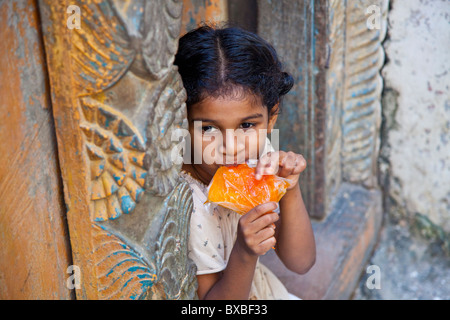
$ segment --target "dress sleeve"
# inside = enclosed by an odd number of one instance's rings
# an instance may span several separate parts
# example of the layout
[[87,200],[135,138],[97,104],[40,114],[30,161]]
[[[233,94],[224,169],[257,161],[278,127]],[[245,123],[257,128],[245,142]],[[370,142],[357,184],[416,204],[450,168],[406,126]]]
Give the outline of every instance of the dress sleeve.
[[195,186],[193,186],[193,210],[190,223],[190,231],[188,255],[193,260],[197,267],[197,275],[209,274],[219,272],[226,268],[226,263],[224,253],[224,243],[218,214],[213,204],[204,204],[206,198],[202,192]]

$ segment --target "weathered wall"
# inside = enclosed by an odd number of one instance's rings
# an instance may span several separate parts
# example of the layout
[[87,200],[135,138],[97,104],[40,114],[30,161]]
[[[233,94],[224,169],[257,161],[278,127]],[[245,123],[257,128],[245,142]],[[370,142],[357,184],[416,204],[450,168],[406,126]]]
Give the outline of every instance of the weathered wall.
[[392,0],[389,16],[388,39],[385,43],[386,54],[389,60],[383,71],[385,86],[383,109],[384,116],[383,143],[381,158],[382,185],[386,186],[386,199],[390,216],[396,220],[407,219],[410,223],[424,218],[448,232],[450,231],[450,61],[449,57],[450,41],[450,1],[422,0]]
[[353,299],[450,299],[450,182],[450,61],[449,57],[450,41],[450,1],[426,0],[390,0],[391,7],[388,16],[388,38],[384,44],[387,62],[382,72],[385,84],[382,102],[383,120],[381,135],[381,149],[379,161],[380,183],[384,190],[385,218],[379,242],[367,266],[372,265],[379,267],[379,287],[372,288],[376,275],[371,271],[362,273],[360,284]]

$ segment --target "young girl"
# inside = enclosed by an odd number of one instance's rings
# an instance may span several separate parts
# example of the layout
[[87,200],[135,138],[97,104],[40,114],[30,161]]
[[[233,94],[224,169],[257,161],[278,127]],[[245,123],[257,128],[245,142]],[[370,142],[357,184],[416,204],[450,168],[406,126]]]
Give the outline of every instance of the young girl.
[[[301,155],[283,151],[273,152],[258,132],[271,132],[275,124],[280,106],[280,100],[293,86],[293,78],[281,69],[281,64],[273,47],[258,36],[238,28],[218,28],[203,26],[184,35],[180,40],[175,62],[179,69],[187,94],[187,108],[193,158],[203,160],[183,164],[182,174],[189,183],[193,192],[194,209],[191,218],[189,256],[197,265],[198,295],[199,299],[288,299],[293,298],[275,275],[258,261],[258,257],[275,247],[275,251],[288,269],[300,274],[306,273],[315,262],[315,243],[310,221],[303,202],[298,182],[300,174],[306,167],[306,161]],[[218,168],[225,163],[234,164],[246,161],[251,157],[250,150],[257,150],[256,178],[260,179],[263,174],[274,174],[289,179],[292,183],[279,203],[269,202],[255,207],[242,216],[233,211],[216,205],[206,204],[208,186]],[[235,143],[233,132],[243,132],[244,139]],[[280,213],[274,213],[279,207]]]

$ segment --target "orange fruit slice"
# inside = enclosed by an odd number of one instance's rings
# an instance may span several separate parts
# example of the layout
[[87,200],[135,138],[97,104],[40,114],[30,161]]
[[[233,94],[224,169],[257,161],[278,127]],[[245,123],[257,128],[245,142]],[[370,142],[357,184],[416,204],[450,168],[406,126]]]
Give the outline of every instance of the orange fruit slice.
[[234,166],[222,166],[216,172],[209,187],[208,194],[208,202],[213,202],[230,209],[242,215],[249,211],[256,206],[260,204],[272,201],[279,202],[285,193],[290,184],[287,180],[274,175],[263,175],[260,180],[255,180],[255,168],[250,167],[246,164],[241,164]]

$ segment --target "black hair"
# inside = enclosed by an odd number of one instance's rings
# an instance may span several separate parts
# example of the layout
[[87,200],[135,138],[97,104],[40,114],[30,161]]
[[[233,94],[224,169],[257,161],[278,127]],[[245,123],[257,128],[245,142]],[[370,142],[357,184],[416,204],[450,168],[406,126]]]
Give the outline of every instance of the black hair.
[[187,99],[186,103],[188,108],[209,96],[216,97],[223,97],[240,92],[250,93],[260,100],[270,111],[292,87],[294,83],[292,76],[286,72],[282,71],[282,65],[273,46],[256,34],[237,27],[231,27],[217,28],[212,26],[204,25],[189,32],[180,38],[178,51],[173,62],[177,66],[187,93]]

